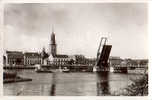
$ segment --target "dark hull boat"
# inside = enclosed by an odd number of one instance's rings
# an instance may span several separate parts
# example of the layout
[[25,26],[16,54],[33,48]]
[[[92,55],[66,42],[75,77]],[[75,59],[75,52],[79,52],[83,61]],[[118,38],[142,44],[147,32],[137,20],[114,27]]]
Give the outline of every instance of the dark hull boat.
[[3,83],[10,83],[19,82],[32,81],[32,79],[28,78],[24,78],[17,75],[17,73],[15,73],[3,72]]
[[52,73],[52,71],[48,70],[36,70],[37,73]]

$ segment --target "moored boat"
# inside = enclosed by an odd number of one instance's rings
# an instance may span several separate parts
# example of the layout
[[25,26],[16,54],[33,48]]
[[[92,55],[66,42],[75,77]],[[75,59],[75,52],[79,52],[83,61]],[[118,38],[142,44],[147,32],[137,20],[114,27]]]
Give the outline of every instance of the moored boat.
[[49,69],[44,68],[43,69],[41,65],[36,65],[35,70],[35,72],[40,73],[52,73],[53,71]]
[[16,72],[12,73],[14,72],[3,72],[3,83],[10,83],[19,82],[32,81],[32,79],[30,78],[25,78],[18,76]]
[[62,72],[67,72],[65,73],[69,72],[71,72],[69,71],[71,70],[66,67],[65,66],[62,70]]

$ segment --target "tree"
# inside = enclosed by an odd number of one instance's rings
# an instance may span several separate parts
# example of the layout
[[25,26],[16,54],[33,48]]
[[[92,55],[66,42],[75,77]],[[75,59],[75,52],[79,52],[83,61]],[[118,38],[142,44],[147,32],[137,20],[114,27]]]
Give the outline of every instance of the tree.
[[41,54],[43,60],[49,57],[48,52],[47,54],[44,47]]
[[71,65],[74,64],[74,60],[73,59],[69,59],[71,60],[67,63]]

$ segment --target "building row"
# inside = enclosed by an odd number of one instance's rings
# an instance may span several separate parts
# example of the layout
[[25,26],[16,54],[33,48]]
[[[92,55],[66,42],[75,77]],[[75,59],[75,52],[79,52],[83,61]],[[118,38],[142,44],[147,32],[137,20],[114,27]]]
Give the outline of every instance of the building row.
[[40,53],[34,52],[26,52],[24,53],[20,51],[6,51],[4,55],[3,56],[3,62],[4,66],[15,66],[26,65],[30,65],[41,64],[42,62],[42,58]]
[[6,51],[4,55],[3,56],[3,62],[4,66],[22,66],[20,65],[29,66],[39,64],[44,64],[46,65],[53,64],[57,66],[65,65],[70,64],[70,65],[74,64],[79,65],[94,65],[95,63],[95,59],[89,58],[87,58],[83,55],[56,55],[51,61],[50,59],[52,58],[46,57],[45,59],[43,52],[42,53],[34,52],[24,52],[24,53],[20,51]]
[[[37,64],[44,64],[44,63],[43,59],[44,61],[43,55],[44,57],[43,53],[33,52],[26,52],[24,53],[20,51],[6,51],[3,57],[3,62],[4,66],[17,66],[22,65],[29,66]],[[72,56],[64,55],[56,55],[50,62],[49,57],[47,57],[48,59],[46,63],[47,65],[52,64],[56,65],[57,66],[65,65],[68,64],[73,65],[71,64],[79,65],[83,65],[94,66],[96,62],[96,59],[94,58],[87,58],[83,55],[70,55]],[[114,57],[110,56],[109,59],[109,63],[110,67],[120,67],[118,66],[125,67],[144,67],[142,66],[148,67],[148,59],[123,59],[119,57]]]
[[109,60],[110,67],[148,67],[148,59],[123,59],[119,57],[110,57]]

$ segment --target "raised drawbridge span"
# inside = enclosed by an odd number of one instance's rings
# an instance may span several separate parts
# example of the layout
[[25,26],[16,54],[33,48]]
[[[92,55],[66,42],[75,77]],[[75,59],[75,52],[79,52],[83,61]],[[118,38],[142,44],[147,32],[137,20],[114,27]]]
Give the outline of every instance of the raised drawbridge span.
[[107,38],[105,37],[101,37],[101,40],[98,48],[97,55],[96,63],[94,67],[94,71],[109,71],[110,70],[109,67],[108,61],[112,46],[113,45],[107,45]]

